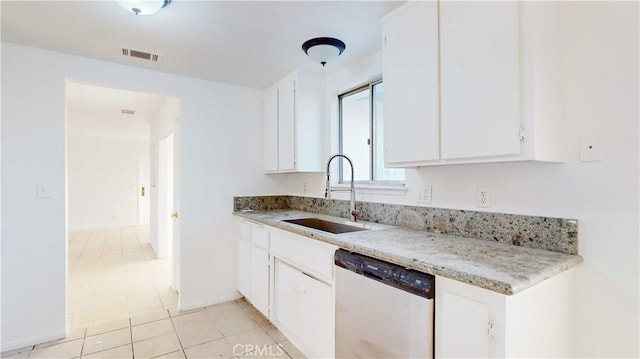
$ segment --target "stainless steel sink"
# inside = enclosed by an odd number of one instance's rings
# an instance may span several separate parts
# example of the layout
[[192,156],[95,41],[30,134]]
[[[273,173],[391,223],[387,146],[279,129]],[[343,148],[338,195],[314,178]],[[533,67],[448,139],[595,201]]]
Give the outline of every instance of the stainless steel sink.
[[335,234],[339,234],[353,232],[369,230],[371,228],[365,228],[364,226],[347,224],[330,221],[318,218],[302,218],[298,219],[282,220],[285,222],[323,231]]

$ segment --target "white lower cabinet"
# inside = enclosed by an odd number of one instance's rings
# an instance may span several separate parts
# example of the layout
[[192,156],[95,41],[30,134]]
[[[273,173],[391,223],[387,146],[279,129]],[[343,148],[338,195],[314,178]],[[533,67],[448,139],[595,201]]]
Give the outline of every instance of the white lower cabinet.
[[261,313],[268,317],[269,315],[269,277],[270,259],[269,252],[254,246],[251,249],[251,302]]
[[435,334],[436,348],[436,356],[440,358],[480,358],[501,357],[499,348],[504,344],[504,339],[501,331],[504,318],[499,315],[504,312],[504,304],[506,296],[486,290],[441,277],[436,278],[436,330]]
[[335,348],[334,270],[333,257],[337,246],[239,218],[238,223],[237,258],[237,288],[253,306],[261,312],[297,347],[308,357],[334,358]]
[[[436,275],[435,320],[435,358],[565,357],[571,357],[573,310],[573,270],[569,270],[514,295],[506,295]],[[240,219],[238,226],[237,257],[238,268],[237,289],[261,312],[297,347],[309,358],[330,358],[335,356],[335,272],[333,261],[336,246],[275,228]]]
[[262,225],[244,220],[240,220],[238,224],[237,257],[237,290],[263,314],[268,318],[270,314],[270,265],[269,242],[269,231]]
[[281,331],[309,357],[316,357],[329,358],[334,356],[334,321],[333,288],[329,285],[284,262],[276,259],[275,264],[275,276],[274,321]]
[[335,322],[334,277],[334,254],[337,247],[333,245],[299,235],[277,229],[271,227],[271,252],[274,259],[273,302],[272,321],[284,335],[308,357],[313,358],[330,358],[335,356]]
[[237,224],[238,235],[237,244],[237,290],[249,300],[251,296],[251,224],[247,221],[239,220]]
[[237,239],[237,290],[249,300],[251,296],[251,243],[241,238]]
[[436,277],[435,352],[436,358],[492,358],[515,357],[570,357],[572,341],[572,315],[573,271],[569,270],[515,295],[505,295],[439,276]]

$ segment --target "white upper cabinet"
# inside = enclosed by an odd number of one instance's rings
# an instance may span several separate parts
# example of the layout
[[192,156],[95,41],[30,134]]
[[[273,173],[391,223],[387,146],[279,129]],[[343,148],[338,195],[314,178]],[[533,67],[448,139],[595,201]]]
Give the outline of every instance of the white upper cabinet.
[[385,92],[384,97],[384,121],[385,165],[389,168],[439,159],[438,66],[438,2],[414,2],[391,14],[383,20],[383,67]]
[[265,172],[322,172],[321,143],[322,130],[321,123],[323,111],[323,95],[321,79],[317,76],[301,72],[294,72],[264,91],[264,160]]
[[509,155],[516,155],[520,153],[520,101],[519,4],[515,2],[446,2],[440,2],[441,100],[441,133],[442,159],[449,159]]
[[562,96],[560,78],[558,2],[456,2],[443,1],[410,4],[403,6],[384,19],[383,76],[385,83],[385,161],[387,166],[403,167],[457,163],[516,161],[528,160],[562,162]]
[[278,106],[278,171],[295,171],[295,166],[296,158],[295,154],[296,144],[295,138],[296,134],[296,128],[295,124],[296,120],[295,111],[296,78],[295,74],[287,77],[280,82],[278,88],[279,97]]
[[278,86],[273,86],[264,91],[264,128],[263,132],[264,138],[264,166],[265,172],[273,172],[278,171],[278,90]]

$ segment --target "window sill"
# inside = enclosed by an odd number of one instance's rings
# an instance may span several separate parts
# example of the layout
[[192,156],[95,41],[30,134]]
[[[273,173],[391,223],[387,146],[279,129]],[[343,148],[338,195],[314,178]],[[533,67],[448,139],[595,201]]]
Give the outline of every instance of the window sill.
[[[403,184],[369,184],[355,183],[354,187],[355,187],[357,194],[370,194],[393,195],[405,195],[409,189]],[[348,191],[350,188],[350,184],[346,183],[339,183],[337,184],[332,184],[330,189],[335,189],[341,191]]]

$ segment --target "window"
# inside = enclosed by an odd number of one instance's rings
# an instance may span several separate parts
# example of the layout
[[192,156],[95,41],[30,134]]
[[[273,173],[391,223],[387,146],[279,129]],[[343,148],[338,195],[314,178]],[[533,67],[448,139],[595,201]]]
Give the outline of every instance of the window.
[[[354,173],[355,181],[362,183],[387,182],[400,184],[404,182],[404,169],[384,168],[383,117],[383,84],[380,80],[339,95],[339,118],[340,152],[351,158],[354,163]],[[351,178],[351,169],[340,160],[340,183],[349,182]]]

